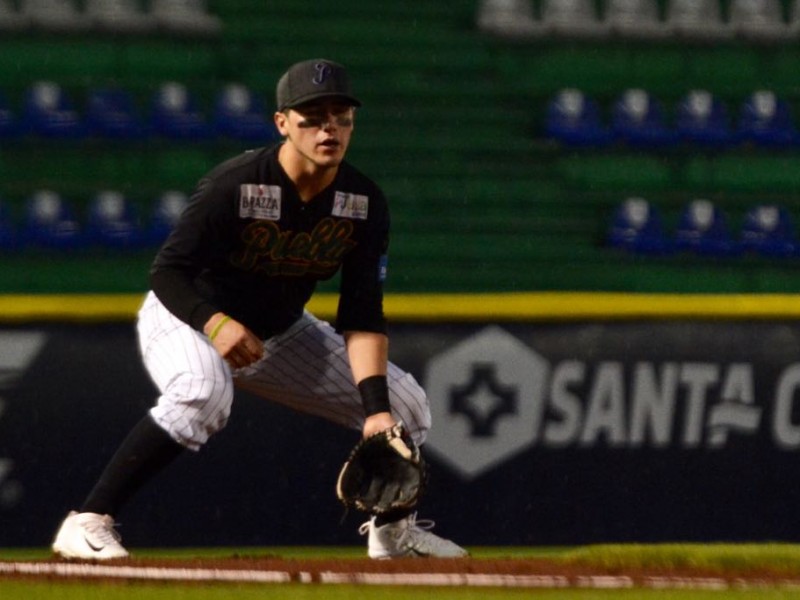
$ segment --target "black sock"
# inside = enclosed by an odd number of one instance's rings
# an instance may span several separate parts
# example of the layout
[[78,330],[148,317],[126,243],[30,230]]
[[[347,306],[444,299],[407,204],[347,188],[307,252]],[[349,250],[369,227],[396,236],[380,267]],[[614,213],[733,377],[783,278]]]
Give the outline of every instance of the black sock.
[[399,509],[391,512],[376,516],[375,521],[375,526],[379,527],[384,525],[388,523],[396,522],[403,518],[407,517],[412,511],[404,509]]
[[121,506],[158,473],[182,453],[185,448],[176,442],[160,427],[152,419],[148,414],[133,428],[107,465],[101,476],[81,507],[80,512],[115,515]]

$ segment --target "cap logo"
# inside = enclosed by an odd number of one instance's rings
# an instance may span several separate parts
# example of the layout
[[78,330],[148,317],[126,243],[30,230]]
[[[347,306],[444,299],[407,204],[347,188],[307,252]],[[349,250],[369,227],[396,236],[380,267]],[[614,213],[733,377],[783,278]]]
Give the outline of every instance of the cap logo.
[[332,71],[331,67],[325,63],[316,63],[314,67],[316,71],[316,74],[312,81],[315,85],[321,85],[327,80],[330,75]]

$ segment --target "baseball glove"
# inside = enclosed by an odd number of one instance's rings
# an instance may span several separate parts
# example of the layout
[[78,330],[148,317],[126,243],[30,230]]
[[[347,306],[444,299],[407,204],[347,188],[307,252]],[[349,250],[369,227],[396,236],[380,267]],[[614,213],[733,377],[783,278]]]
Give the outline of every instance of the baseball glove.
[[371,514],[383,514],[400,509],[412,509],[417,503],[423,491],[427,472],[426,466],[420,454],[419,450],[401,424],[396,425],[362,440],[354,447],[340,472],[336,488],[337,496],[346,507],[352,507]]

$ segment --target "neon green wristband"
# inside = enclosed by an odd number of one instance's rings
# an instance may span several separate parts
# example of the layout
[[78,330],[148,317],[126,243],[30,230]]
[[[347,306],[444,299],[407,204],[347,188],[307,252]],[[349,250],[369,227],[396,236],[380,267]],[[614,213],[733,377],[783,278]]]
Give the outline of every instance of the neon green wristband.
[[224,325],[226,323],[232,318],[226,314],[215,326],[211,332],[208,337],[210,341],[214,341],[219,332]]

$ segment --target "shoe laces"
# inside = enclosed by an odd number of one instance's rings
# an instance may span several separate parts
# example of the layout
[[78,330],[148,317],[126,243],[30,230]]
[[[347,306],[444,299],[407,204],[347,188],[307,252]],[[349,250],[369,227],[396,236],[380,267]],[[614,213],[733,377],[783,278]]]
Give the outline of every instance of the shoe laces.
[[[428,519],[417,519],[417,513],[415,512],[410,514],[406,517],[390,524],[392,526],[387,530],[399,541],[405,539],[409,534],[420,533],[425,533],[435,526],[435,521]],[[373,523],[373,519],[364,523],[359,527],[358,531],[360,535],[365,535],[369,533],[370,527]]]
[[429,519],[425,519],[417,520],[417,513],[413,513],[408,516],[407,523],[407,529],[414,532],[425,531],[431,530],[435,526],[435,522]]
[[98,518],[87,519],[84,524],[85,531],[105,545],[110,545],[119,544],[121,540],[121,536],[114,528],[114,524],[113,519],[106,515]]

